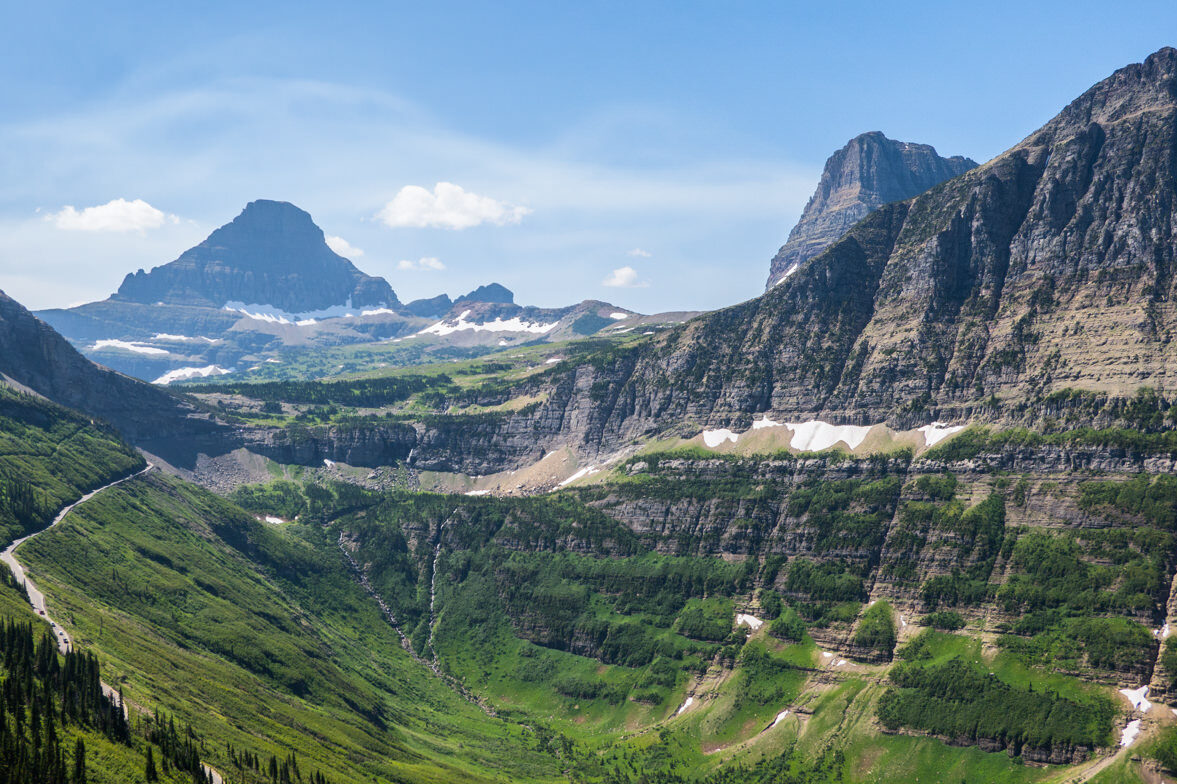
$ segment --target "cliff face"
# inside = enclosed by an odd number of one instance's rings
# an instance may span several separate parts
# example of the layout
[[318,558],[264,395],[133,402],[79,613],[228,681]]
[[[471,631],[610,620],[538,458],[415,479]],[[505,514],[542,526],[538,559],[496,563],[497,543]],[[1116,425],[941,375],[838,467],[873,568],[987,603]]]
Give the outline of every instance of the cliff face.
[[932,146],[895,141],[876,131],[856,136],[828,159],[817,189],[790,234],[787,242],[772,260],[766,290],[780,282],[787,271],[819,254],[844,235],[847,230],[867,215],[884,204],[911,198],[946,180],[953,178],[977,166],[976,162],[960,156],[942,158]]
[[269,305],[296,315],[350,304],[355,307],[399,305],[395,294],[385,279],[368,276],[328,247],[323,233],[306,212],[286,202],[260,200],[249,203],[239,216],[170,263],[146,272],[129,273],[113,299],[148,304],[158,303],[222,307],[228,302]]

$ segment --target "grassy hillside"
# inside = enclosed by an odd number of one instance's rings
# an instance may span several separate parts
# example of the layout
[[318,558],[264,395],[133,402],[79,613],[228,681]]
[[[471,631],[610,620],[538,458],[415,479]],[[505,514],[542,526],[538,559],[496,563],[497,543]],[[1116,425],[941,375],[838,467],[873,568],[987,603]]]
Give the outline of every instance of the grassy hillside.
[[22,554],[80,644],[98,653],[105,669],[135,703],[158,706],[192,724],[201,735],[218,739],[207,755],[216,766],[232,774],[228,746],[266,757],[298,753],[303,769],[325,772],[331,780],[379,779],[412,781],[549,780],[557,775],[557,762],[551,754],[536,750],[534,736],[522,727],[489,717],[410,659],[372,601],[352,577],[340,552],[318,529],[280,529],[258,521],[211,494],[177,480],[151,476],[111,490],[79,508],[63,525],[30,543]]
[[88,418],[38,397],[18,392],[0,383],[0,541],[5,543],[47,525],[59,508],[77,499],[86,492],[142,467],[143,459],[112,431],[94,423]]

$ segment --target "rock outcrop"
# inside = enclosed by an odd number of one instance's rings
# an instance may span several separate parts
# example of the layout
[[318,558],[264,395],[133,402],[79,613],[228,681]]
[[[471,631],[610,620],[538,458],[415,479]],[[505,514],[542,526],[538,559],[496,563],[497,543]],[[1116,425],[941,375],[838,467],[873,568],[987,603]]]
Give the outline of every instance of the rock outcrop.
[[159,303],[219,307],[231,302],[267,305],[295,315],[342,306],[361,307],[393,307],[400,304],[386,280],[366,275],[327,246],[323,232],[306,212],[286,202],[260,200],[249,203],[239,216],[167,265],[127,275],[113,299],[148,304]]
[[911,198],[946,180],[953,178],[977,166],[976,162],[962,156],[940,157],[932,146],[892,140],[877,131],[856,136],[828,159],[817,189],[791,232],[786,243],[772,260],[766,290],[780,282],[786,273],[819,254],[843,236],[850,227],[884,204]]

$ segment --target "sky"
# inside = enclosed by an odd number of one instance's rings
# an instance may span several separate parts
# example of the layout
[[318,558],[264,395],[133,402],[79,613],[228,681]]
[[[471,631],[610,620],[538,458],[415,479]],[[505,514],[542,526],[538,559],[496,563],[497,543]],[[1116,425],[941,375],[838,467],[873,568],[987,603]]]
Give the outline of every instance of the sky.
[[871,130],[983,161],[1014,145],[1100,78],[1177,40],[1177,2],[904,3],[670,2],[334,2],[75,3],[44,0],[7,6],[0,42],[0,288],[31,308],[61,307],[106,298],[130,271],[166,264],[258,197],[289,201],[309,211],[335,248],[367,273],[386,277],[403,301],[445,292],[455,296],[494,280],[512,289],[520,303],[557,307],[592,297],[643,312],[718,308],[761,293],[769,264],[816,185],[825,158],[851,137]]

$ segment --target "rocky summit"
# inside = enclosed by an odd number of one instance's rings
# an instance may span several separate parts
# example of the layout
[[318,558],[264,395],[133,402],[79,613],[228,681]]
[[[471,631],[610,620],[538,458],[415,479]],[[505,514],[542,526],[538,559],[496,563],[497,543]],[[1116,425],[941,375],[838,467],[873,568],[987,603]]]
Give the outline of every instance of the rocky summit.
[[328,248],[323,233],[307,212],[287,202],[260,200],[250,202],[238,216],[172,262],[156,268],[127,275],[113,299],[128,302],[222,307],[229,302],[268,306],[297,315],[341,306],[364,307],[390,307],[399,304],[395,293],[384,279],[364,274],[349,261]]
[[818,186],[784,245],[772,260],[766,290],[779,283],[802,263],[821,253],[860,220],[884,204],[911,198],[942,182],[976,167],[977,162],[961,156],[941,157],[932,146],[892,140],[875,130],[855,137],[828,159]]

